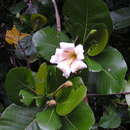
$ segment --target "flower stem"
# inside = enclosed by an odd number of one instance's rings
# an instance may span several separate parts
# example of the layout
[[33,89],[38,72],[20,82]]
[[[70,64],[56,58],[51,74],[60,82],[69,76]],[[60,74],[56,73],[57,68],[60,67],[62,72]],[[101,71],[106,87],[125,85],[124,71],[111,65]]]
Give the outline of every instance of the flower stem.
[[57,27],[57,31],[60,32],[61,32],[61,22],[59,13],[57,5],[55,0],[52,0],[53,5],[55,10],[55,14]]

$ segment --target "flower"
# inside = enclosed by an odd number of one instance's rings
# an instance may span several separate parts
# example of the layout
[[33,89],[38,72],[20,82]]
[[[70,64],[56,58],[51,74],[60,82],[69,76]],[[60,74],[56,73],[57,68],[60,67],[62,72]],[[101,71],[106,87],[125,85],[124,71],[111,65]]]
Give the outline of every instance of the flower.
[[13,45],[11,44],[17,45],[19,41],[23,39],[25,37],[29,36],[29,34],[23,33],[22,33],[18,30],[17,29],[15,25],[14,25],[12,29],[11,30],[7,30],[6,33],[5,39],[7,43]]
[[57,68],[58,68],[63,72],[63,76],[67,78],[69,77],[71,72],[74,73],[79,70],[82,69],[87,68],[87,66],[82,60],[84,59],[84,55],[83,52],[84,54],[83,46],[80,44],[76,46],[75,47],[74,43],[72,43],[60,42],[60,48],[57,48],[55,53],[56,54],[52,56],[50,60],[51,63],[56,64],[57,64]]

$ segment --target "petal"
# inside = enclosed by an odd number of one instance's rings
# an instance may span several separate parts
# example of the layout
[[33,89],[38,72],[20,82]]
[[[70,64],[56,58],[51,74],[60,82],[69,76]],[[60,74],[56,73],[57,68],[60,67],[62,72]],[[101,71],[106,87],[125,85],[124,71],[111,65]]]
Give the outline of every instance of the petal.
[[72,43],[60,42],[60,48],[63,49],[74,48],[75,47],[74,43]]
[[55,54],[56,55],[51,56],[50,62],[52,63],[56,63],[60,62],[63,58],[62,57],[63,53],[63,49],[61,49],[57,48]]
[[70,76],[71,70],[70,65],[66,62],[68,61],[65,61],[58,63],[57,68],[58,68],[63,72],[63,76],[67,78]]
[[54,54],[52,57],[51,55],[50,63],[54,63],[54,64],[58,63],[58,59]]
[[78,61],[79,60],[83,60],[84,59],[84,55],[83,52],[84,54],[83,46],[80,44],[75,47],[75,52],[77,56]]
[[87,66],[83,61],[79,60],[75,60],[71,65],[71,69],[72,73],[73,73],[81,69],[87,68]]

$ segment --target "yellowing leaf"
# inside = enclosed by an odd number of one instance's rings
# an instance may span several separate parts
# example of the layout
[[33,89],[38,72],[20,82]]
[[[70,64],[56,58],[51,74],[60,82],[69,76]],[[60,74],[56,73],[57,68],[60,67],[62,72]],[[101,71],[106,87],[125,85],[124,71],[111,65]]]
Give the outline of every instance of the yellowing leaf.
[[29,34],[23,33],[22,33],[18,30],[17,29],[14,25],[13,28],[11,30],[7,30],[6,33],[5,39],[8,44],[16,44],[14,45],[18,44],[18,42],[22,39],[27,36],[29,36]]

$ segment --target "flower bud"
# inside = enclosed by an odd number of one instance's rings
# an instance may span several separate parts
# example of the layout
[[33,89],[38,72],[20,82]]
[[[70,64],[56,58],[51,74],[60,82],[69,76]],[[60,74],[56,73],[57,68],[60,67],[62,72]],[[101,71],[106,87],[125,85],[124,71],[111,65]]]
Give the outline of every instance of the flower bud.
[[55,106],[57,104],[55,100],[53,99],[49,101],[48,100],[46,104],[51,107],[51,106]]
[[71,81],[67,81],[62,85],[65,87],[72,87],[72,85],[73,85]]

